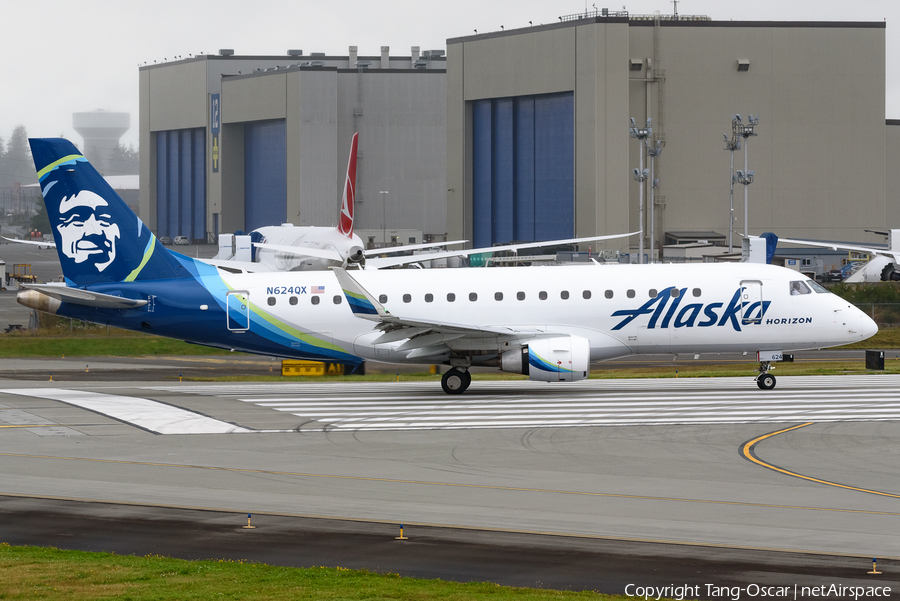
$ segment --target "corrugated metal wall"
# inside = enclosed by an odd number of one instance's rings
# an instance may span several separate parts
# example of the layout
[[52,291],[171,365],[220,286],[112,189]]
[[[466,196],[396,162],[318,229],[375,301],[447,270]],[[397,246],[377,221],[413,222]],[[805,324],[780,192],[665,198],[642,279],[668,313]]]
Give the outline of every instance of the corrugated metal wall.
[[193,240],[204,240],[206,236],[205,224],[206,206],[205,135],[205,128],[186,129],[156,132],[157,145],[157,203],[157,236],[186,236]]
[[247,123],[244,130],[245,158],[245,206],[244,224],[246,231],[269,225],[278,225],[287,221],[287,168],[286,121],[282,119]]
[[498,243],[568,238],[574,236],[574,93],[566,93],[473,101],[473,237],[476,248]]

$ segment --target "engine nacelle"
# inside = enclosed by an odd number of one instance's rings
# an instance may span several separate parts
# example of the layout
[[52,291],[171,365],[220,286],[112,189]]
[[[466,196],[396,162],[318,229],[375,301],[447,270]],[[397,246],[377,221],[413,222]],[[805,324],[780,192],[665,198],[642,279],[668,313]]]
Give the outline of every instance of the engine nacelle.
[[525,346],[501,353],[501,371],[528,375],[531,380],[556,382],[581,380],[588,378],[590,365],[590,343],[587,339],[576,336],[561,336],[534,341]]

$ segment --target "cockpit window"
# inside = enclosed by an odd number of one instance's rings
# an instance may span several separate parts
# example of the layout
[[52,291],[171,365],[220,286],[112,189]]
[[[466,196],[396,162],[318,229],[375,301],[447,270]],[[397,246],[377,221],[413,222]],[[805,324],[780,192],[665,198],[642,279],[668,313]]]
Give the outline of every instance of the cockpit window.
[[826,288],[813,280],[808,280],[803,282],[813,289],[817,293],[829,293],[830,291]]
[[791,281],[790,284],[790,295],[801,295],[810,294],[810,291],[806,284],[802,281]]

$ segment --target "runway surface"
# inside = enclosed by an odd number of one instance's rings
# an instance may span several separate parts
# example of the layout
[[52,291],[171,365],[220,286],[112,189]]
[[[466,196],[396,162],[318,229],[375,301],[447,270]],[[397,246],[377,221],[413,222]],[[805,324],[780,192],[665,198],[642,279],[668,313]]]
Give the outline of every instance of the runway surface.
[[[228,384],[0,381],[0,495],[100,501],[177,509],[196,508],[221,510],[232,516],[258,514],[330,518],[416,528],[443,526],[529,536],[537,533],[588,540],[687,543],[678,553],[689,557],[706,548],[779,550],[840,556],[854,564],[872,558],[900,558],[896,534],[900,521],[900,376],[780,377],[775,391],[759,391],[751,378],[641,380],[600,380],[558,385],[530,382],[476,382],[462,397],[445,396],[436,383],[341,384]],[[147,410],[167,416],[164,424],[145,422]],[[226,433],[196,433],[204,428],[225,424]],[[0,524],[0,541],[11,530]],[[788,574],[800,564],[785,563]]]

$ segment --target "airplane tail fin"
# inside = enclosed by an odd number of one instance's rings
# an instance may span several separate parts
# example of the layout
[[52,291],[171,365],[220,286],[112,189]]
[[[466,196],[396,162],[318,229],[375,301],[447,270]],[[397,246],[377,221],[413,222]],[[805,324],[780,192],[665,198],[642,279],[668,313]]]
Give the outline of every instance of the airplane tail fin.
[[347,171],[343,191],[342,203],[339,218],[339,224],[338,228],[340,233],[348,238],[352,238],[353,233],[354,206],[355,202],[358,132],[353,135],[352,139]]
[[188,275],[181,263],[163,246],[72,143],[66,139],[29,139],[36,170],[65,278],[70,285],[81,286],[93,284],[182,277]]

